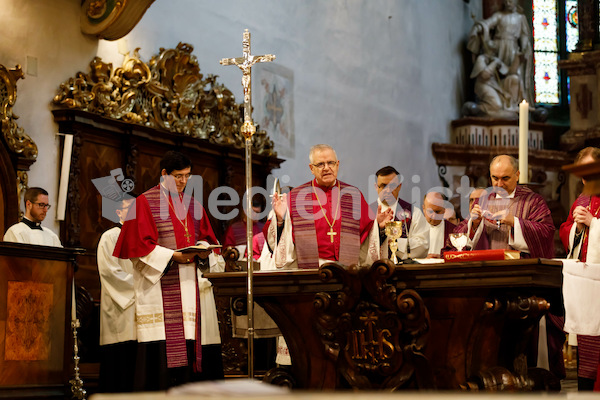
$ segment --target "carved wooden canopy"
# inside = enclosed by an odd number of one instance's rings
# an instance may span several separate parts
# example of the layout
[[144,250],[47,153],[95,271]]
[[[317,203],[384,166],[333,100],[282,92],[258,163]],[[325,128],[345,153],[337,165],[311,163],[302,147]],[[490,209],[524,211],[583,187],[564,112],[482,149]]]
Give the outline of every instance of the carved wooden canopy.
[[[122,66],[113,70],[112,64],[104,62],[97,56],[90,63],[90,73],[78,72],[75,76],[60,85],[59,91],[54,100],[55,104],[98,114],[110,118],[195,138],[207,140],[212,143],[244,149],[244,139],[239,131],[242,123],[243,109],[242,104],[236,104],[234,94],[222,84],[217,83],[217,76],[210,74],[206,77],[201,74],[198,59],[192,54],[193,46],[180,42],[175,49],[162,49],[147,64],[139,58],[139,48],[135,50],[133,56],[126,56]],[[264,130],[258,129],[253,138],[253,152],[269,157],[276,155],[271,141]]]

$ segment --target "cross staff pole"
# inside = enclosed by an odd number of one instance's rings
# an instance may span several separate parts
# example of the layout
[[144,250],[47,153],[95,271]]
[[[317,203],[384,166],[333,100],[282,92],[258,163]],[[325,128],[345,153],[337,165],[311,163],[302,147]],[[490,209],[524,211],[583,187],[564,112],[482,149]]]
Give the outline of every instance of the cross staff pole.
[[252,118],[251,87],[251,68],[256,63],[273,61],[276,57],[270,54],[259,56],[255,56],[251,55],[250,46],[250,32],[246,28],[243,34],[243,56],[235,58],[225,58],[220,60],[220,65],[236,65],[243,71],[242,82],[244,97],[244,122],[240,130],[245,139],[245,166],[246,188],[246,211],[247,269],[247,291],[248,345],[248,376],[250,380],[254,378],[254,311],[253,307],[254,303],[253,298],[253,249],[252,245],[253,231],[252,208],[252,137],[256,130]]

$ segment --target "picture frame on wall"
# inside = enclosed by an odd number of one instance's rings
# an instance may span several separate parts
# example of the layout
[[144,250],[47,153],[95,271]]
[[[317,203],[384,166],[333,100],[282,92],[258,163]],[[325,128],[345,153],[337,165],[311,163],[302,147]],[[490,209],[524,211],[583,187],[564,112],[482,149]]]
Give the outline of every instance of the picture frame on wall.
[[274,143],[274,147],[279,157],[295,158],[295,141],[293,108],[293,71],[286,67],[274,63],[262,64],[256,68],[256,72],[253,78],[255,124],[259,125],[259,128],[266,131],[269,137]]

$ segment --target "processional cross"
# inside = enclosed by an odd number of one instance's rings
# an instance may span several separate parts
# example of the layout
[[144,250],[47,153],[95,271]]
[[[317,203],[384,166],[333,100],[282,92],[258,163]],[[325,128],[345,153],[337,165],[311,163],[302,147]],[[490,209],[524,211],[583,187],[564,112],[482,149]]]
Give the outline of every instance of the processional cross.
[[[254,64],[261,62],[269,62],[274,60],[275,56],[270,54],[258,56],[251,55],[250,48],[250,33],[246,28],[243,34],[243,56],[235,58],[225,58],[220,60],[220,65],[236,65],[243,71],[242,82],[244,97],[244,122],[239,132],[245,137],[245,161],[246,183],[246,208],[247,216],[252,210],[252,165],[251,161],[252,149],[252,137],[256,130],[252,118],[251,87],[251,69]],[[253,258],[252,239],[253,233],[252,218],[246,218],[247,224],[246,228],[247,250],[247,295],[248,337],[248,378],[254,379],[254,331],[253,308],[254,303],[253,298]]]
[[252,120],[251,87],[251,69],[254,64],[262,62],[272,62],[277,56],[270,54],[258,56],[251,55],[250,46],[250,32],[246,28],[243,35],[243,56],[235,58],[225,58],[220,60],[220,65],[236,65],[243,71],[242,83],[244,95],[244,121],[241,132],[247,140],[255,133],[255,128]]

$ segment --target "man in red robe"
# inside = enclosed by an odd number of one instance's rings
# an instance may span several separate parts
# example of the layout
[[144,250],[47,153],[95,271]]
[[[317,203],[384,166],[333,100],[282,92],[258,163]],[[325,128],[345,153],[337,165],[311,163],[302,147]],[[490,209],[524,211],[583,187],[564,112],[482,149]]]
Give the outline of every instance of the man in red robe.
[[378,229],[373,230],[373,216],[361,192],[355,187],[338,180],[337,176],[340,163],[333,148],[329,145],[321,144],[312,147],[309,156],[310,162],[309,167],[315,178],[311,181],[296,187],[287,195],[280,196],[276,193],[273,197],[273,206],[274,214],[266,229],[266,239],[273,252],[276,268],[317,268],[326,261],[337,261],[348,266],[355,264],[370,264],[378,259],[379,247]]
[[161,161],[161,183],[145,192],[136,199],[135,209],[136,215],[125,222],[113,253],[115,257],[131,259],[134,267],[134,284],[138,349],[135,390],[162,390],[191,381],[223,378],[223,372],[219,330],[211,284],[197,267],[209,264],[213,270],[221,269],[222,265],[215,256],[206,250],[185,253],[177,250],[200,243],[218,244],[204,208],[186,189],[191,178],[191,160],[179,152],[168,151]]
[[[566,222],[562,224],[559,231],[561,240],[568,253],[567,258],[575,259],[592,264],[600,263],[600,250],[597,246],[588,246],[589,242],[596,244],[600,241],[600,195],[582,195],[576,199],[571,208]],[[565,326],[565,330],[569,330],[569,343],[577,346],[578,364],[578,390],[585,391],[594,389],[594,384],[598,385],[597,374],[600,364],[600,336],[581,334],[571,331]],[[595,162],[600,160],[600,149],[593,147],[587,147],[580,151],[575,159],[575,164],[581,164]],[[583,180],[584,186],[587,181]]]
[[[491,192],[480,197],[479,202],[474,204],[467,225],[467,233],[470,240],[469,246],[474,250],[497,249],[512,249],[520,251],[522,257],[533,258],[554,258],[554,235],[555,229],[548,206],[542,197],[528,188],[518,185],[519,175],[518,162],[514,157],[507,155],[498,155],[490,162],[490,175],[493,186]],[[547,337],[548,347],[538,348],[538,340],[533,341],[530,357],[537,360],[536,365],[546,367],[559,378],[565,376],[562,349],[565,337],[562,331],[563,318],[548,312],[547,318],[543,318],[540,324],[542,334]]]
[[528,188],[517,185],[519,178],[518,162],[515,158],[508,155],[499,155],[493,159],[490,165],[490,173],[493,190],[489,195],[481,198],[479,203],[473,206],[470,218],[467,224],[467,232],[471,241],[471,249],[512,249],[521,251],[522,257],[542,258],[554,258],[553,238],[555,229],[548,206],[542,197]]

